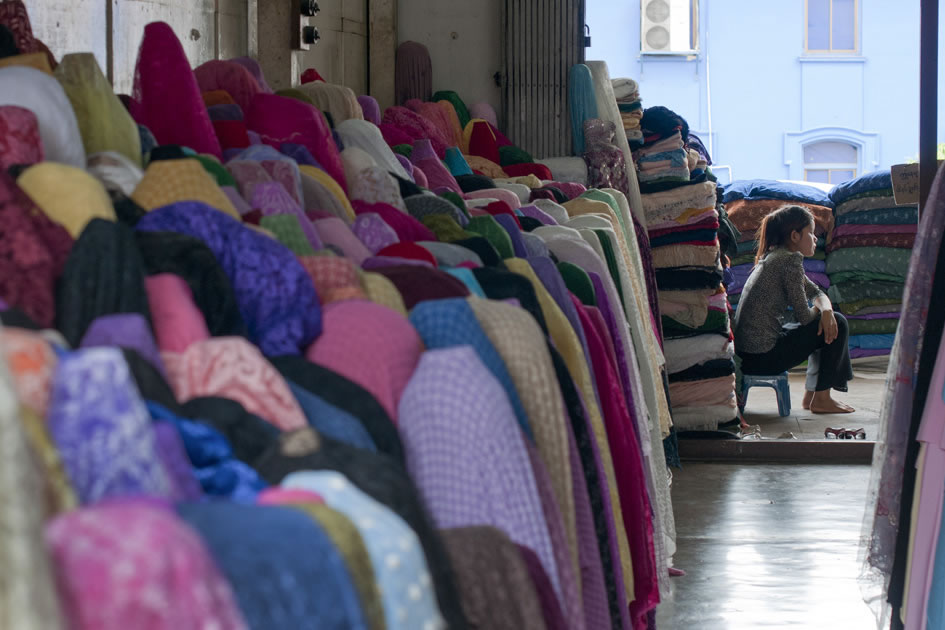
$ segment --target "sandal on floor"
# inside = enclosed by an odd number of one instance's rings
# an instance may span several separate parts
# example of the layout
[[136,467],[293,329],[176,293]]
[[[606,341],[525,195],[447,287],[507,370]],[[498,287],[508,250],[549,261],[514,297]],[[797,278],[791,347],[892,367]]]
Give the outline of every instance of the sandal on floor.
[[842,439],[865,440],[866,438],[865,430],[862,428],[851,430],[844,430]]
[[844,436],[846,432],[846,428],[828,428],[830,427],[824,429],[824,436],[826,440],[832,437],[835,439],[845,439]]

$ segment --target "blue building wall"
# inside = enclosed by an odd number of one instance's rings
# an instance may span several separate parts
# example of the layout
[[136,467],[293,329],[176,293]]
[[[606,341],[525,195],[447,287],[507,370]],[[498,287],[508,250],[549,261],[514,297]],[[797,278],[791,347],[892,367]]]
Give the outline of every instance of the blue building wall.
[[[887,167],[918,155],[919,34],[919,0],[860,0],[860,50],[858,56],[804,56],[804,0],[700,0],[700,54],[690,58],[640,55],[640,0],[587,0],[586,17],[593,39],[586,58],[607,61],[612,77],[628,76],[639,80],[644,107],[664,105],[682,115],[708,146],[711,126],[713,163],[730,166],[735,179],[766,178],[803,179],[802,148],[805,143],[826,140],[843,140],[859,146],[858,174]],[[945,138],[945,83],[940,90],[939,139]],[[727,181],[728,173],[719,168],[720,180]],[[945,68],[945,54],[940,54],[940,70]],[[940,31],[945,25],[944,11]]]

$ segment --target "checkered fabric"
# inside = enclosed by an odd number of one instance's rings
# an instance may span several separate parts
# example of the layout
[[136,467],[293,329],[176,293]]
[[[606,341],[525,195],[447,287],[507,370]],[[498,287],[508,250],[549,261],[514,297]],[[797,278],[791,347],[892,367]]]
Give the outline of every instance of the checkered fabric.
[[240,215],[229,199],[203,167],[199,161],[190,158],[180,160],[162,160],[150,163],[146,171],[144,177],[135,189],[132,198],[138,205],[147,210],[151,210],[181,201],[201,201],[239,220]]
[[327,255],[317,256],[300,256],[299,261],[311,277],[322,304],[326,304],[347,299],[367,299],[366,293],[362,289],[357,267],[349,259]]
[[407,311],[405,304],[401,295],[394,284],[387,278],[381,274],[374,272],[361,272],[361,284],[369,300],[376,303],[387,307],[397,312],[406,317]]

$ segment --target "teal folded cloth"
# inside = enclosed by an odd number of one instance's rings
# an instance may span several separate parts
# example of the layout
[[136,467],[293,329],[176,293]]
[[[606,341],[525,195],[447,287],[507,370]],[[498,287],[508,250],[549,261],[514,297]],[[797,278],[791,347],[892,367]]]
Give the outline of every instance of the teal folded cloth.
[[584,129],[584,122],[589,119],[598,118],[597,104],[592,74],[590,68],[584,64],[576,64],[570,68],[569,79],[569,104],[571,116],[573,155],[582,156],[585,150]]
[[471,175],[474,173],[458,147],[453,147],[447,148],[444,161],[451,174],[455,177],[463,175]]

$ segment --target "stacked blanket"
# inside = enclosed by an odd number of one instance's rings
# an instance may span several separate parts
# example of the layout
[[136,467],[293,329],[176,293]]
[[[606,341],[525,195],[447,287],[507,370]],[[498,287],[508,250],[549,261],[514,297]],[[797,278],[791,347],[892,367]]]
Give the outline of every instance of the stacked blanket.
[[690,178],[689,154],[679,131],[675,131],[667,137],[645,142],[643,146],[632,153],[639,172],[639,180],[641,184],[677,183],[688,183]]
[[826,272],[826,243],[834,224],[833,203],[827,193],[813,186],[769,180],[743,180],[734,182],[724,189],[723,203],[731,221],[740,233],[737,254],[731,261],[732,279],[727,288],[732,306],[736,305],[746,282],[753,268],[757,248],[758,230],[764,217],[784,205],[799,205],[808,209],[814,217],[818,245],[814,257],[804,259],[804,267],[807,275],[813,282],[826,291],[832,282]]
[[716,184],[710,180],[683,183],[667,190],[642,195],[658,289],[670,399],[675,427],[678,431],[715,430],[721,422],[726,422],[736,417],[735,376],[731,327],[726,294],[721,285],[722,274],[718,238],[719,214],[716,208]]
[[845,314],[849,320],[851,357],[889,355],[897,328],[905,279],[917,230],[918,210],[915,204],[898,206],[894,202],[890,172],[886,170],[867,174],[838,186],[830,194],[835,206],[835,227],[827,244],[826,269],[831,282],[829,295],[839,311]]
[[638,83],[634,80],[629,78],[618,78],[612,80],[614,92],[626,136],[631,149],[635,149],[643,145],[644,139],[641,127],[641,121],[643,114],[642,102],[640,96]]

